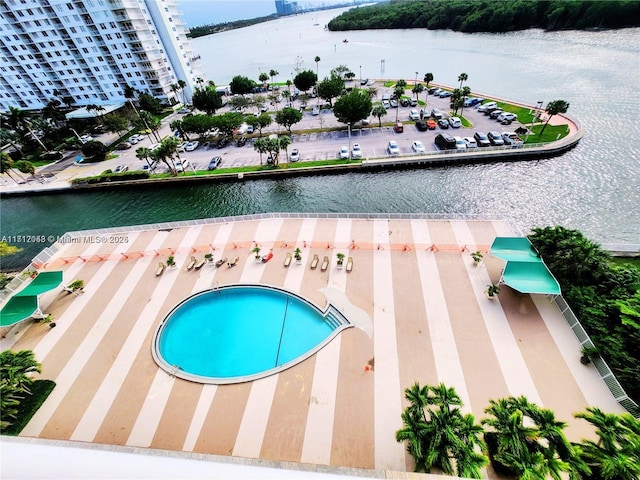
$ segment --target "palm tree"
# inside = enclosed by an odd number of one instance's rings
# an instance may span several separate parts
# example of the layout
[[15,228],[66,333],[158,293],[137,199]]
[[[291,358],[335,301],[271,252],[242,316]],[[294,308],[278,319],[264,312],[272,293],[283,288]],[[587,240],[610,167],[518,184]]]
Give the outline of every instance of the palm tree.
[[275,77],[280,74],[279,73],[277,70],[273,69],[271,69],[269,73],[270,78],[271,76],[271,82],[273,87],[274,80],[273,82],[274,77]]
[[470,96],[471,92],[471,88],[467,86],[464,86],[462,89],[462,100],[460,115],[462,116],[464,108],[464,102],[466,98]]
[[318,71],[319,63],[321,60],[322,59],[318,56],[317,55],[314,59],[314,61],[316,64],[316,77],[319,78]]
[[151,150],[148,148],[144,147],[140,147],[136,149],[136,157],[141,160],[144,160],[151,169],[151,162],[150,164],[149,159],[151,156]]
[[379,121],[379,126],[381,129],[381,117],[386,115],[387,111],[385,107],[381,104],[376,104],[373,108],[371,112],[372,115],[377,117]]
[[187,85],[187,84],[184,80],[180,79],[179,79],[177,83],[182,95],[183,99],[183,104],[186,105],[187,103],[185,94],[185,90],[184,90]]
[[0,173],[6,173],[16,184],[20,183],[12,176],[11,170],[13,167],[14,163],[8,154],[4,152],[0,152]]
[[282,137],[278,137],[279,141],[279,145],[280,149],[285,151],[285,155],[287,159],[287,162],[289,162],[288,151],[288,146],[292,144],[292,140],[291,137],[287,136],[280,136]]
[[412,91],[416,96],[416,100],[418,100],[419,94],[425,90],[425,89],[424,85],[420,84],[416,84],[412,89]]
[[428,90],[430,82],[433,81],[434,77],[434,76],[431,72],[425,74],[423,79],[426,84],[426,87]]
[[169,125],[171,130],[173,131],[177,131],[180,135],[181,139],[186,141],[188,139],[182,125],[182,120],[177,119],[169,123]]
[[253,143],[254,150],[258,151],[260,155],[260,163],[262,166],[262,155],[268,153],[269,149],[266,143],[266,139],[262,138],[258,138],[260,139],[256,139]]
[[157,142],[160,142],[161,139],[156,131],[161,127],[161,122],[154,116],[148,112],[144,110],[139,110],[139,116],[140,120],[145,128],[150,130]]
[[7,384],[27,393],[31,393],[28,388],[33,382],[32,373],[41,373],[42,369],[41,365],[35,358],[34,352],[30,350],[23,350],[18,352],[14,352],[10,350],[5,350],[0,355],[0,382]]
[[376,98],[377,98],[378,92],[377,88],[372,86],[366,89],[367,94],[368,94],[371,99]]
[[462,83],[468,80],[468,76],[466,73],[462,73],[458,76],[458,80],[460,83],[460,89],[462,89]]
[[547,104],[546,111],[548,117],[539,135],[542,135],[552,117],[558,114],[566,113],[570,105],[569,103],[563,100],[555,100]]
[[[394,88],[394,95],[395,99],[399,102],[402,96],[405,92],[406,82],[403,80],[399,80]],[[399,108],[396,108],[396,123],[398,120]],[[404,85],[400,83],[403,81]]]
[[[178,84],[174,83],[170,85],[170,88],[173,93],[177,97],[177,92],[178,92],[180,88],[179,88]],[[177,102],[177,98],[175,98],[176,102],[172,102],[172,104],[176,103]]]
[[582,450],[581,456],[587,463],[592,470],[593,478],[600,478],[606,480],[637,480],[640,476],[640,450],[639,446],[640,432],[640,422],[629,414],[616,415],[602,412],[598,407],[587,407],[586,411],[575,414],[575,418],[581,418],[587,421],[596,428],[596,434],[599,438],[597,443],[590,440],[584,440],[579,445]]

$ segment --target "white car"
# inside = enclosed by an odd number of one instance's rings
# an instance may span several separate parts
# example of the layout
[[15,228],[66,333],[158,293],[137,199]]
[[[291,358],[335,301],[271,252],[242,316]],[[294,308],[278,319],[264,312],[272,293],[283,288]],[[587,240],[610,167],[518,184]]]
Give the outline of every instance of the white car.
[[312,115],[315,116],[319,115],[320,114],[320,110],[319,107],[315,106],[312,110]]
[[476,140],[472,137],[463,137],[463,141],[464,140],[466,144],[466,148],[477,148],[477,144]]
[[500,123],[507,124],[512,122],[517,119],[517,115],[513,113],[509,112],[503,112],[497,117],[497,121]]
[[460,128],[462,127],[462,123],[459,117],[450,117],[449,119],[449,123],[452,129],[453,128]]
[[351,153],[352,158],[362,158],[362,151],[360,146],[358,143],[354,143],[352,147],[352,155]]
[[192,141],[194,142],[189,142],[185,145],[184,149],[188,152],[193,151],[197,149],[199,145],[199,141]]
[[422,142],[420,141],[414,141],[412,144],[412,150],[417,153],[423,153],[425,152],[425,148]]
[[477,109],[479,112],[483,112],[487,110],[487,109],[496,108],[497,108],[497,103],[495,102],[487,102],[489,103],[479,104],[478,103]]
[[299,151],[298,149],[293,149],[291,153],[289,158],[290,162],[295,162],[299,161],[300,158]]
[[93,138],[91,135],[85,134],[87,135],[83,135],[80,137],[80,141],[83,143],[86,143],[93,140]]
[[455,136],[457,137],[454,137],[456,144],[455,148],[459,150],[462,150],[467,148],[467,145],[465,140],[461,137]]
[[409,118],[412,120],[418,120],[421,118],[417,109],[411,109],[409,114]]
[[116,174],[123,173],[129,170],[127,165],[119,165],[115,168],[114,173]]
[[135,144],[143,140],[144,138],[143,136],[138,134],[135,134],[131,136],[128,141],[133,144]]
[[387,147],[388,154],[393,156],[398,155],[401,153],[396,141],[390,140]]
[[178,152],[184,152],[186,147],[189,143],[190,142],[182,142],[176,147]]
[[339,154],[339,158],[342,159],[348,159],[349,157],[349,150],[347,146],[342,146],[340,149]]
[[188,159],[183,158],[175,162],[176,171],[179,172],[183,172],[188,168],[190,167],[190,163]]

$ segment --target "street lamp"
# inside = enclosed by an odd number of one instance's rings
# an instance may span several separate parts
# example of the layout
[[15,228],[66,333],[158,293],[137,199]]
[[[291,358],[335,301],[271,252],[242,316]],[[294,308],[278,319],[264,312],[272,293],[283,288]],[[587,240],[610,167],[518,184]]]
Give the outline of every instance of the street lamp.
[[362,84],[362,75],[361,68],[362,70],[361,64],[359,67],[360,71],[360,75],[359,79],[361,86]]
[[524,143],[526,144],[531,133],[532,128],[535,120],[539,116],[543,103],[543,101],[538,101],[536,111],[532,118],[531,123],[527,132]]

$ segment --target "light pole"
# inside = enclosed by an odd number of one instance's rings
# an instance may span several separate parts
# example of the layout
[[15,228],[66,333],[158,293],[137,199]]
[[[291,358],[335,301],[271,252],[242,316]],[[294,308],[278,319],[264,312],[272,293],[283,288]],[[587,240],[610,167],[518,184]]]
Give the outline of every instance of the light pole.
[[526,144],[531,133],[532,128],[535,120],[538,116],[543,104],[543,101],[538,101],[536,111],[531,121],[531,123],[527,132],[524,143]]
[[360,85],[362,85],[362,72],[361,70],[362,68],[360,64],[359,69],[360,76],[359,79]]

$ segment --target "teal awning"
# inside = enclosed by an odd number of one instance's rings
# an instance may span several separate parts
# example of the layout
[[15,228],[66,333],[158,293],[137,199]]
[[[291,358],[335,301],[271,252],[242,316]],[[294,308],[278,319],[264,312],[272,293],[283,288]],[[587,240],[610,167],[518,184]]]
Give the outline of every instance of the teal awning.
[[522,293],[559,295],[561,292],[559,284],[543,262],[515,261],[512,260],[507,262],[502,277],[504,283]]
[[39,295],[57,287],[62,283],[63,277],[63,271],[53,271],[51,272],[44,272],[40,273],[23,289],[18,292],[15,296],[22,296]]
[[516,260],[517,261],[527,261],[540,262],[541,260],[539,255],[530,242],[526,237],[496,237],[490,248],[491,254],[506,261]]
[[38,311],[38,303],[37,296],[34,295],[30,296],[14,296],[4,305],[0,311],[0,326],[4,327],[12,325],[30,317],[36,312]]

